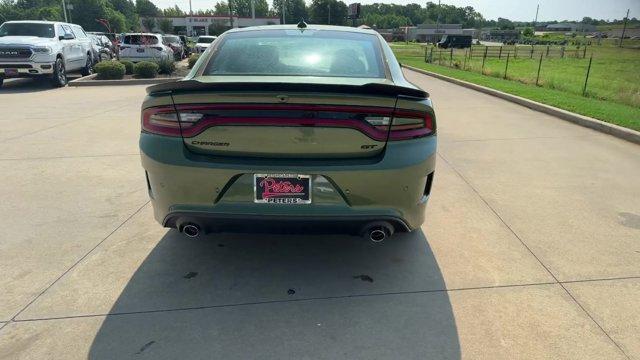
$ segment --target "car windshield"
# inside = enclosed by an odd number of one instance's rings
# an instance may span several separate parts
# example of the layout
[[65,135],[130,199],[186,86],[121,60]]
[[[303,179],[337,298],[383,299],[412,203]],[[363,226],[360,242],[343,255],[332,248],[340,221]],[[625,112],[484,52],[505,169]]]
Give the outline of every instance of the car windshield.
[[158,44],[158,38],[152,35],[125,35],[124,39],[124,43],[126,44],[133,45],[153,45]]
[[316,30],[271,30],[267,31],[252,31],[232,33],[226,35],[218,46],[216,54],[209,62],[204,72],[205,75],[276,75],[381,78],[385,77],[379,41],[375,35],[355,32]]
[[180,41],[179,37],[175,36],[164,36],[163,39],[166,43],[180,43]]
[[0,26],[0,37],[7,36],[32,36],[46,38],[51,38],[55,37],[54,27],[52,24],[32,23],[5,23]]
[[217,38],[211,37],[199,37],[197,41],[197,43],[211,43]]

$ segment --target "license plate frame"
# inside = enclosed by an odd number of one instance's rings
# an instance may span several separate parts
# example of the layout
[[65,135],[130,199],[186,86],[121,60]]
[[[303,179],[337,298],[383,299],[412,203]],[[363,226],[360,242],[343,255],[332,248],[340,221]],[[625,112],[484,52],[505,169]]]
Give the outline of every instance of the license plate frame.
[[145,53],[145,49],[143,48],[138,48],[137,51],[137,53]]
[[282,204],[287,205],[308,204],[312,204],[312,179],[311,175],[295,174],[283,174],[285,173],[275,174],[253,174],[254,198],[254,203],[265,204]]

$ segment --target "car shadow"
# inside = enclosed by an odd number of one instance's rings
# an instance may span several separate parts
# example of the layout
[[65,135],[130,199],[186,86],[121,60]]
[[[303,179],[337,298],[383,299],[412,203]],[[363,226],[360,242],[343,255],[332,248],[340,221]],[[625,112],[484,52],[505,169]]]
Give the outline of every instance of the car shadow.
[[348,236],[292,235],[246,235],[218,234],[192,240],[173,230],[167,232],[137,269],[103,321],[92,343],[89,359],[128,358],[142,356],[153,358],[283,359],[394,358],[460,359],[460,348],[454,316],[441,272],[422,231],[397,235],[379,244]]
[[[17,94],[22,93],[27,93],[40,92],[50,90],[54,90],[58,88],[53,87],[48,79],[19,78],[14,78],[12,79],[5,79],[4,83],[0,88],[0,93],[6,94],[9,93],[13,93]],[[73,80],[80,77],[80,76],[75,77],[69,76],[69,81]]]

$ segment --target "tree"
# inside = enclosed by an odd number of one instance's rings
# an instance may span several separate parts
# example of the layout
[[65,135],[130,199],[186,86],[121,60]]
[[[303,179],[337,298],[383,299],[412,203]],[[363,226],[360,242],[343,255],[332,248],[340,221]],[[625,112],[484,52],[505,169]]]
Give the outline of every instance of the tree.
[[285,20],[289,23],[296,23],[300,21],[300,19],[304,19],[309,23],[309,13],[304,0],[273,0],[273,9],[274,15],[280,17],[281,23],[284,23],[282,15],[282,3],[285,3]]
[[183,16],[186,14],[176,5],[173,7],[167,8],[162,10],[164,16],[169,17],[176,17]]
[[142,20],[142,24],[145,29],[150,32],[153,32],[153,30],[156,26],[156,23],[155,18],[149,17],[147,18],[143,18]]
[[508,19],[499,17],[497,21],[497,27],[502,30],[511,30],[515,29],[515,24],[514,26],[513,22]]
[[228,21],[215,19],[208,27],[208,31],[210,35],[214,35],[218,36],[226,31],[230,28],[228,25]]
[[165,34],[172,33],[173,33],[173,24],[172,20],[168,19],[162,19],[158,22],[158,26],[161,32]]
[[229,14],[229,6],[227,2],[219,2],[214,5],[214,13],[217,15],[223,15],[228,16]]
[[142,17],[155,17],[161,15],[161,13],[160,9],[155,6],[150,0],[136,0],[136,10],[139,16]]
[[534,30],[530,27],[528,27],[523,30],[522,35],[526,37],[533,37],[534,35]]
[[111,8],[107,8],[107,14],[106,19],[109,23],[110,29],[113,32],[123,32],[127,31],[128,26],[126,17],[118,11]]
[[[251,17],[251,4],[252,0],[233,0],[234,13],[238,16],[247,17]],[[255,2],[254,7],[255,5],[255,15],[258,16],[263,17],[267,15],[269,9],[268,4],[266,0],[254,0]]]
[[126,20],[126,27],[121,31],[127,31],[129,30],[134,31],[138,31],[140,28],[140,21],[137,12],[135,3],[131,0],[108,0],[113,8],[113,9],[123,14]]
[[347,21],[347,12],[348,14],[347,6],[344,2],[335,0],[313,0],[309,10],[310,16],[313,23],[321,24],[340,25],[346,25]]
[[73,22],[83,27],[87,31],[105,31],[102,25],[95,20],[100,19],[106,19],[109,17],[107,4],[105,0],[84,0],[75,2],[72,10],[69,11]]

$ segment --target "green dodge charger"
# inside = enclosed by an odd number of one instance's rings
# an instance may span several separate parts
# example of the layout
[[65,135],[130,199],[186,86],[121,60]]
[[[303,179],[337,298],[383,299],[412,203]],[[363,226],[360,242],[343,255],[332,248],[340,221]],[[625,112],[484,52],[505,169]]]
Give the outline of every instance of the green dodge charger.
[[345,232],[362,235],[376,242],[384,240],[395,232],[412,231],[422,224],[434,174],[436,151],[436,123],[432,103],[427,93],[405,80],[398,63],[384,39],[376,31],[344,27],[307,25],[302,22],[297,25],[255,27],[226,31],[204,52],[188,76],[179,81],[151,86],[142,106],[140,145],[142,161],[156,220],[166,227],[175,228],[191,237],[213,232],[312,232]]

